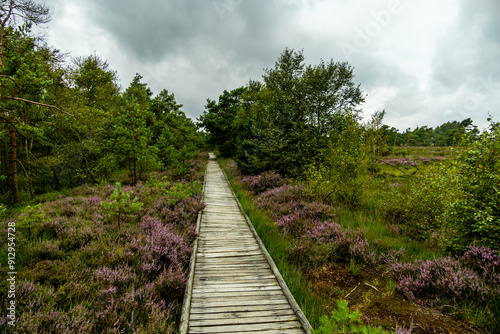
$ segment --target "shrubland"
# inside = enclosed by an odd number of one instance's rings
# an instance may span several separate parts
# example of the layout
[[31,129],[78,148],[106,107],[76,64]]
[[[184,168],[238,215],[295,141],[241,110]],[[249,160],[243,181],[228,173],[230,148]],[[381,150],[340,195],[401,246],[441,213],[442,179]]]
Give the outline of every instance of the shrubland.
[[[392,298],[391,302],[409,300],[423,307],[431,307],[486,331],[495,332],[499,325],[498,291],[499,213],[498,124],[491,119],[489,128],[480,133],[470,120],[448,122],[434,129],[425,127],[401,134],[383,125],[384,110],[376,112],[368,122],[362,124],[357,107],[364,99],[362,91],[354,83],[353,69],[348,64],[322,61],[317,65],[306,65],[303,53],[287,49],[280,56],[274,67],[265,71],[262,82],[252,81],[246,86],[220,96],[219,103],[212,101],[200,119],[200,125],[209,130],[208,143],[221,150],[222,155],[233,157],[235,163],[227,167],[239,195],[249,206],[252,216],[266,215],[275,224],[264,223],[262,239],[274,229],[287,242],[274,255],[301,271],[307,284],[319,284],[315,277],[328,274],[332,278],[345,270],[355,280],[370,274],[374,282],[385,282],[385,294],[374,284],[366,282],[375,288],[355,297],[360,290],[353,286],[356,303],[353,308],[366,310],[373,322],[395,330],[398,320],[388,322],[379,306],[388,300],[373,302],[375,290],[380,292],[379,298]],[[335,303],[327,302],[311,308],[308,316],[318,325],[321,310],[335,308]],[[327,300],[349,295],[348,291],[335,291],[320,295]],[[232,149],[222,152],[229,139],[220,142],[217,136],[227,130]],[[410,320],[398,315],[400,329],[413,326]],[[421,147],[400,146],[404,139]],[[273,248],[274,236],[267,246]],[[453,145],[453,147],[438,147],[434,145]]]
[[[184,290],[187,278],[192,243],[196,237],[195,224],[198,211],[204,207],[201,193],[204,168],[208,155],[203,153],[198,159],[189,162],[191,169],[189,178],[177,179],[175,171],[150,173],[146,179],[139,181],[134,185],[82,185],[71,190],[67,195],[32,206],[27,206],[16,214],[2,221],[2,239],[6,240],[7,222],[16,222],[16,333],[159,333],[174,333],[177,329]],[[7,308],[7,255],[3,247],[1,251],[2,264],[0,294],[3,309]],[[1,331],[7,333],[12,329],[3,316],[0,325]]]

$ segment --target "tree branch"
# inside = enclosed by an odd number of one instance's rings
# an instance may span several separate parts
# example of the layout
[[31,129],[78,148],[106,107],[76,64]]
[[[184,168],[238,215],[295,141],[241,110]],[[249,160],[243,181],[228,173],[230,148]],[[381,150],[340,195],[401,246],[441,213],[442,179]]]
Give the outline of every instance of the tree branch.
[[20,101],[32,104],[41,106],[46,107],[52,108],[58,110],[58,111],[73,117],[75,116],[67,112],[55,106],[41,103],[25,99],[17,97],[5,96],[1,97],[3,98],[13,100]]
[[7,75],[0,75],[1,78],[5,78],[8,79],[13,82],[16,87],[20,88],[21,86],[17,83],[15,78],[11,76]]

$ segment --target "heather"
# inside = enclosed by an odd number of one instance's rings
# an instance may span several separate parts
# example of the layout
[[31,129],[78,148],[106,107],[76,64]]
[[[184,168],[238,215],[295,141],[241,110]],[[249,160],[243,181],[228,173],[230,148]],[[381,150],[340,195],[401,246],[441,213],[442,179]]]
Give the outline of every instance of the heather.
[[[440,236],[435,228],[441,224],[429,210],[438,211],[437,205],[445,206],[453,199],[453,193],[443,191],[454,189],[449,178],[435,179],[441,167],[428,167],[429,174],[397,187],[387,187],[394,204],[394,208],[402,208],[391,217],[386,215],[389,209],[369,219],[365,215],[347,208],[349,204],[322,200],[322,195],[312,191],[308,179],[301,181],[284,178],[275,173],[265,172],[255,176],[241,176],[234,163],[230,162],[227,169],[238,186],[247,190],[254,206],[266,214],[274,223],[274,227],[288,247],[276,257],[286,259],[299,268],[306,277],[323,272],[332,266],[345,271],[355,280],[371,276],[373,281],[358,281],[373,289],[351,298],[357,298],[357,309],[365,307],[371,303],[372,296],[381,279],[387,286],[385,292],[381,294],[381,298],[408,300],[424,307],[432,307],[447,311],[462,319],[489,331],[496,327],[494,318],[498,316],[500,295],[500,256],[497,250],[484,245],[479,240],[468,245],[461,253],[448,253],[438,246]],[[421,203],[409,203],[407,208],[403,207],[405,192],[414,184],[420,184],[419,194],[427,199]],[[412,332],[413,323],[402,320],[392,320],[393,325],[400,324],[392,329],[401,332]],[[356,290],[355,286],[341,292],[336,287],[327,295],[343,297]],[[257,227],[262,233],[269,234],[272,227]],[[385,324],[376,313],[372,318],[378,324]],[[316,314],[311,314],[310,319],[318,319]],[[314,280],[302,285],[316,284]],[[480,315],[477,319],[473,319],[473,314]],[[283,180],[274,184],[271,180]],[[258,216],[251,210],[252,216]],[[272,244],[267,248],[275,248]],[[403,216],[407,223],[402,222]]]
[[[16,332],[24,333],[176,333],[184,289],[188,274],[188,266],[194,240],[197,236],[195,229],[197,213],[204,207],[201,194],[203,171],[207,156],[201,154],[198,161],[191,164],[192,178],[176,179],[173,172],[154,172],[135,185],[123,185],[119,184],[95,186],[83,185],[72,190],[69,196],[27,207],[16,215],[3,221],[4,232],[7,222],[15,221],[17,229],[17,276],[16,295],[17,307]],[[3,266],[1,296],[4,310],[7,302],[5,280],[7,268]],[[0,325],[1,332],[9,332],[3,316]]]

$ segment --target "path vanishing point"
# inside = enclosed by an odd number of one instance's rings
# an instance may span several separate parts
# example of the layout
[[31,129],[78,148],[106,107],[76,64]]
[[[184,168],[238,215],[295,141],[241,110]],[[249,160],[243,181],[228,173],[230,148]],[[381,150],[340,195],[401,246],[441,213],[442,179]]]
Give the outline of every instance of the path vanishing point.
[[275,265],[240,206],[213,154],[210,153],[204,184],[204,199],[206,206],[198,217],[197,228],[200,235],[195,242],[190,264],[190,273],[184,299],[180,328],[180,334],[191,333],[310,333],[310,325],[288,289]]

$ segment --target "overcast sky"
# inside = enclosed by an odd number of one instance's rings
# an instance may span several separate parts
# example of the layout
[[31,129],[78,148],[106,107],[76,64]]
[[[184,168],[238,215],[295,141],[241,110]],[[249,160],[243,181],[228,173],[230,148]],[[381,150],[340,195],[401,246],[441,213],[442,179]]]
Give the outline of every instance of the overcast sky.
[[111,68],[117,71],[122,89],[127,87],[136,73],[140,73],[155,95],[164,88],[173,93],[187,115],[195,119],[203,112],[207,97],[216,100],[223,90],[230,90],[247,84],[250,79],[261,80],[264,69],[273,67],[279,55],[286,47],[304,51],[307,63],[318,64],[320,60],[349,61],[354,68],[355,80],[367,95],[363,110],[366,118],[376,110],[386,109],[387,114],[384,123],[402,129],[425,125],[434,127],[448,121],[470,118],[482,129],[486,127],[488,112],[500,122],[500,0],[350,0],[102,0],[46,0],[53,14],[46,30],[48,43],[73,57],[90,55],[94,52],[109,62]]

